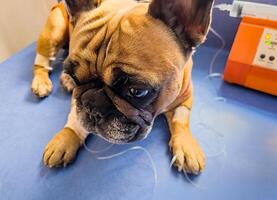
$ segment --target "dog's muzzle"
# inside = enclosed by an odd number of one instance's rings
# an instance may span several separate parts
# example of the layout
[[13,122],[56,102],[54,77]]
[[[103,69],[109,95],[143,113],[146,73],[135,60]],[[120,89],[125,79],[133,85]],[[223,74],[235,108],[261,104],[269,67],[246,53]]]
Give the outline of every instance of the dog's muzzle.
[[128,102],[113,92],[111,88],[103,85],[99,79],[86,84],[77,86],[73,92],[73,98],[76,99],[77,111],[78,117],[81,123],[87,130],[96,134],[113,143],[126,143],[146,138],[151,128],[154,118],[152,113],[148,110],[135,108]]

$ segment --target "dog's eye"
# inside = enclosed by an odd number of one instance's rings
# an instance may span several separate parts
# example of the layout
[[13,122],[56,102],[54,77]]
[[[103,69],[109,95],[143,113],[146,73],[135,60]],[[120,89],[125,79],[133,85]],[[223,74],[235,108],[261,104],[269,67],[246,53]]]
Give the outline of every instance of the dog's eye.
[[149,92],[149,90],[141,89],[129,88],[127,95],[127,96],[131,97],[140,98],[147,96]]

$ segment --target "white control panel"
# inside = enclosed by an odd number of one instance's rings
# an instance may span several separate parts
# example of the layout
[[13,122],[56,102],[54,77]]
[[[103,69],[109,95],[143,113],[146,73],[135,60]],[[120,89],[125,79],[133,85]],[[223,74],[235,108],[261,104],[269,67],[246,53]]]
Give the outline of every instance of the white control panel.
[[277,30],[265,28],[260,40],[255,57],[253,61],[253,64],[261,67],[266,68],[273,70],[277,70]]

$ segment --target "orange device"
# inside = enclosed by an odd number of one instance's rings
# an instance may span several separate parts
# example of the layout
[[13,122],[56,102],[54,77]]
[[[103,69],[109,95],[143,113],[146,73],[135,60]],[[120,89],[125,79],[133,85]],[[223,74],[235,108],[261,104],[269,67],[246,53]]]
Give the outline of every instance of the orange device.
[[244,17],[241,22],[229,56],[227,62],[224,74],[224,79],[226,82],[238,84],[250,88],[254,89],[277,96],[277,21],[274,21],[256,18]]

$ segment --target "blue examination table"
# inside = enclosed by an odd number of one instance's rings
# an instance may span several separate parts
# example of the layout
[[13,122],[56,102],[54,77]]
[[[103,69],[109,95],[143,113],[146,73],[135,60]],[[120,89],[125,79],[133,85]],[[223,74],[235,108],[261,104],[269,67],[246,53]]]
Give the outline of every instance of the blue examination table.
[[[59,85],[58,80],[61,69],[61,62],[59,58],[55,64],[55,69],[51,76],[54,84],[53,93],[47,98],[40,100],[31,93],[32,69],[35,53],[35,45],[33,44],[15,55],[0,65],[0,200],[151,200],[186,200],[202,199],[211,200],[215,199],[234,200],[246,199],[257,200],[277,200],[277,101],[275,97],[236,86],[223,83],[220,76],[216,75],[207,77],[209,64],[216,50],[205,46],[201,47],[194,56],[194,65],[193,76],[195,95],[194,107],[192,112],[191,125],[192,130],[207,155],[207,163],[205,171],[200,176],[187,176],[170,167],[171,155],[168,147],[169,133],[165,118],[162,116],[158,117],[150,135],[146,140],[132,144],[120,146],[108,144],[95,136],[90,136],[86,143],[91,152],[83,148],[79,152],[78,156],[74,163],[66,168],[50,169],[44,166],[42,162],[43,149],[48,142],[64,126],[70,107],[70,96]],[[222,72],[228,53],[223,51],[217,59],[214,65],[214,71]]]

